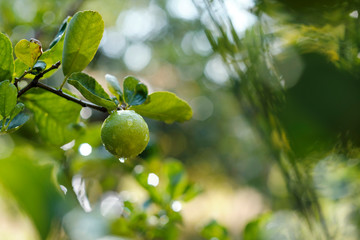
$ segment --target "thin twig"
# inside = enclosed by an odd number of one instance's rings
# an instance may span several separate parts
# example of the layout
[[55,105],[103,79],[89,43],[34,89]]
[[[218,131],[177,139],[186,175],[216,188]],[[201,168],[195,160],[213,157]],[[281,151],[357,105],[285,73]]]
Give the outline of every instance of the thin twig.
[[46,85],[38,81],[45,75],[45,74],[52,70],[59,68],[60,64],[60,60],[58,62],[54,64],[49,68],[37,75],[35,77],[29,84],[18,92],[18,98],[32,88],[38,87],[53,93],[59,96],[76,103],[84,107],[88,107],[102,112],[108,112],[108,110],[104,107],[85,101],[79,99],[68,94],[64,92],[60,89],[59,90],[52,87]]
[[35,77],[30,83],[18,92],[18,98],[26,92],[32,88],[36,86],[39,80],[40,79],[47,73],[55,69],[59,68],[60,64],[61,64],[60,61],[58,61],[49,68],[37,75]]
[[24,72],[20,77],[16,78],[15,79],[14,85],[18,88],[18,82],[21,80],[29,73],[28,70],[25,70]]
[[59,88],[60,92],[61,91],[67,81],[67,80],[69,77],[70,76],[66,76],[63,81],[60,87]]
[[104,107],[98,105],[85,101],[81,100],[66,93],[61,90],[56,89],[52,87],[46,85],[40,82],[39,81],[36,85],[36,87],[38,87],[53,93],[59,96],[76,103],[84,107],[87,107],[95,109],[102,112],[108,112],[108,110]]

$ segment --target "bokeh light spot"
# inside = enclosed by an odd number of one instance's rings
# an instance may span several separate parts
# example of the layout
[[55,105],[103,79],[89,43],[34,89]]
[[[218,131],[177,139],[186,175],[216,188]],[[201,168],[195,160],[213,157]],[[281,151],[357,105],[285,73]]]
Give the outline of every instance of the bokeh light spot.
[[205,71],[204,72],[207,78],[218,84],[222,85],[223,84],[227,81],[229,76],[225,65],[222,60],[220,56],[216,56],[214,57],[208,61],[205,67]]
[[192,20],[196,19],[199,15],[197,10],[195,6],[192,1],[193,0],[169,0],[167,4],[167,8],[169,12],[172,16],[177,18],[181,18],[185,20]]
[[115,29],[109,28],[111,29],[106,29],[104,32],[104,36],[101,42],[100,46],[102,51],[107,57],[116,59],[121,57],[124,52],[126,45],[126,40],[124,36],[119,32]]
[[178,201],[173,201],[171,205],[171,207],[174,212],[178,212],[181,211],[182,207],[182,204]]
[[80,114],[81,118],[85,119],[89,119],[92,115],[92,111],[91,108],[87,107],[85,107],[81,109]]
[[130,45],[127,49],[124,56],[124,61],[126,65],[130,70],[135,71],[140,71],[146,67],[149,63],[151,59],[152,53],[151,48],[148,46],[142,43],[138,43],[136,44]]
[[101,201],[100,208],[101,214],[106,217],[111,218],[115,218],[120,217],[124,209],[124,204],[116,193],[110,193]]
[[92,149],[91,145],[87,143],[84,143],[80,145],[79,148],[79,153],[83,156],[88,156],[92,153]]
[[208,98],[204,96],[200,96],[191,100],[190,104],[193,110],[193,119],[201,121],[203,121],[209,118],[213,113],[214,107],[212,101]]
[[159,178],[156,174],[152,173],[151,172],[148,176],[147,182],[149,183],[147,184],[155,187],[159,184]]

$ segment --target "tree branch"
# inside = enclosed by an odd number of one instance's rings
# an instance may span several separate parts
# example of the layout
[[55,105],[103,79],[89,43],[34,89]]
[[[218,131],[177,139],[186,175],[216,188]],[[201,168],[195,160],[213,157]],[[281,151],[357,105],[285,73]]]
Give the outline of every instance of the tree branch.
[[61,90],[58,90],[52,87],[46,85],[40,82],[38,82],[35,87],[38,87],[53,93],[68,100],[72,101],[84,107],[87,107],[95,109],[102,112],[108,112],[108,111],[105,107],[99,106],[95,104],[85,101],[81,100],[66,93]]
[[84,107],[88,107],[102,112],[108,112],[108,110],[104,107],[85,101],[79,99],[68,94],[64,92],[60,89],[59,90],[52,87],[46,85],[38,81],[45,75],[45,74],[52,70],[59,68],[60,64],[60,60],[58,62],[54,64],[49,68],[37,75],[35,77],[30,83],[18,92],[18,98],[32,88],[38,87],[53,93],[68,100],[76,103]]
[[60,64],[61,64],[60,61],[58,61],[49,68],[37,75],[35,77],[29,84],[18,92],[18,98],[26,92],[32,88],[36,86],[39,80],[40,79],[47,73],[55,69],[59,68]]

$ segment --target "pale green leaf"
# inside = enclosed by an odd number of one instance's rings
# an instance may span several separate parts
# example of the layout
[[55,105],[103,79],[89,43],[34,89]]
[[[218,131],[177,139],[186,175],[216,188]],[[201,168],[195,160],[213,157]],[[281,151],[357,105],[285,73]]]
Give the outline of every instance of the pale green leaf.
[[88,100],[96,104],[104,107],[108,109],[109,110],[113,110],[117,108],[117,105],[111,100],[109,95],[106,93],[102,87],[95,79],[88,75],[84,73],[73,73],[68,79],[68,83],[72,85],[77,89],[78,89],[83,96]]
[[186,121],[191,119],[192,115],[192,110],[190,106],[189,106],[187,102],[179,98],[175,94],[168,92],[156,92],[149,95],[147,100],[144,104],[130,107],[130,109],[135,110],[139,114],[146,117],[154,119],[163,121],[169,123],[176,121],[181,122]]
[[16,57],[26,64],[28,67],[32,68],[36,62],[39,57],[40,57],[42,53],[42,49],[40,44],[35,41],[29,41],[25,39],[21,39],[15,46],[15,53]]
[[14,67],[14,63],[12,45],[10,39],[5,35],[1,33],[0,34],[0,50],[1,48],[0,55],[0,82],[4,80],[9,80],[11,81],[13,77]]
[[17,91],[16,87],[7,80],[0,82],[0,115],[4,118],[8,117],[16,105],[17,101]]
[[108,88],[112,94],[117,97],[117,98],[121,103],[123,100],[123,94],[119,83],[117,78],[114,76],[106,73],[105,78],[106,79]]
[[[25,151],[24,149],[34,149],[24,144],[21,144],[13,150],[11,155],[0,159],[0,185],[7,193],[11,195],[22,211],[27,214],[29,218],[33,223],[37,230],[41,239],[46,239],[54,224],[60,222],[63,215],[67,209],[67,205],[62,194],[59,190],[58,185],[54,180],[53,165],[40,163],[39,160],[44,160],[44,154],[40,154],[39,151]],[[49,163],[51,158],[46,159]],[[8,136],[0,136],[1,137],[5,138]]]
[[79,129],[78,124],[80,111],[82,107],[78,104],[67,100],[52,93],[39,89],[32,89],[22,96],[22,99],[26,107],[33,112],[35,121],[41,137],[48,143],[58,146],[60,146],[74,139],[79,133]]
[[[19,59],[16,59],[14,63],[16,64],[14,64],[15,66],[14,77],[18,78],[23,75],[25,71],[29,70],[29,67],[23,62]],[[29,77],[33,78],[33,76],[29,75]]]
[[92,11],[83,11],[75,14],[69,23],[68,28],[65,34],[64,47],[62,56],[63,62],[63,72],[65,76],[69,76],[73,73],[82,71],[89,64],[93,58],[97,50],[101,40],[103,34],[104,28],[104,23],[101,16],[98,12]]

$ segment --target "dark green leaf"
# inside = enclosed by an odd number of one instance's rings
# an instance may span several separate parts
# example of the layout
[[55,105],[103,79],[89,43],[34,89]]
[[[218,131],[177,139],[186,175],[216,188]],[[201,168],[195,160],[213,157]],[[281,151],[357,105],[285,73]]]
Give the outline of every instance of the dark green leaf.
[[61,220],[61,216],[66,210],[66,205],[63,197],[57,186],[54,182],[53,171],[53,166],[49,164],[39,164],[39,159],[44,159],[44,155],[40,155],[38,151],[28,151],[24,154],[24,147],[29,147],[22,145],[14,149],[13,153],[9,158],[0,159],[0,183],[7,192],[13,196],[19,206],[29,217],[38,231],[41,239],[46,239],[55,221],[59,222]]
[[36,75],[45,70],[46,66],[47,66],[45,62],[40,60],[36,62],[31,71],[31,75],[32,74]]
[[65,76],[69,76],[73,73],[82,71],[90,62],[93,58],[97,50],[104,31],[104,23],[100,14],[94,11],[83,11],[75,14],[71,20],[68,26],[65,36],[63,53],[62,58],[63,68],[63,72]]
[[[57,62],[62,60],[62,58],[64,43],[65,35],[63,31],[61,35],[60,33],[62,30],[66,31],[66,26],[67,28],[68,24],[64,24],[70,22],[71,17],[67,17],[64,21],[61,27],[57,36],[59,36],[59,39],[55,38],[53,42],[50,45],[50,49],[49,49],[43,53],[39,59],[40,60],[44,61],[47,65],[49,67],[56,63]],[[43,78],[48,78],[52,75],[58,70],[56,69],[45,74]],[[65,27],[64,29],[62,28]]]
[[106,73],[105,78],[107,82],[108,88],[112,94],[117,97],[120,102],[124,101],[123,100],[123,94],[119,83],[117,78],[114,76]]
[[38,42],[34,41],[29,41],[25,39],[21,39],[15,46],[15,53],[16,57],[26,64],[28,67],[32,68],[42,53],[42,48],[40,44]]
[[95,79],[88,75],[84,73],[73,73],[68,79],[68,83],[72,85],[77,89],[78,89],[83,96],[88,100],[94,103],[105,107],[109,110],[113,110],[117,108],[117,105],[111,100],[109,96],[104,90],[102,87]]
[[[18,114],[12,119],[7,119],[5,124],[7,125],[7,129],[3,132],[8,133],[12,133],[16,131],[21,127],[29,120],[30,116],[27,114],[23,112],[19,114]],[[1,122],[0,120],[0,125],[2,125],[2,121],[4,121],[4,118]]]
[[10,115],[9,121],[11,122],[18,114],[24,110],[25,106],[23,103],[17,103],[13,110],[12,111]]
[[16,105],[17,101],[17,91],[16,87],[12,84],[11,84],[9,80],[4,81],[0,82],[0,115],[4,118],[8,117]]
[[13,53],[12,44],[9,38],[5,35],[1,33],[0,34],[0,50],[1,48],[0,55],[0,82],[4,80],[10,80],[10,82],[13,78],[14,66]]
[[56,35],[56,36],[52,42],[50,43],[49,48],[50,49],[54,47],[60,40],[64,34],[67,27],[69,20],[70,22],[71,17],[68,16],[62,23],[57,34]]
[[135,110],[140,115],[154,119],[163,121],[167,123],[171,123],[175,121],[182,122],[191,119],[192,115],[192,111],[188,103],[183,100],[179,98],[174,94],[169,92],[156,92],[149,95],[148,100],[144,104],[137,106],[133,106],[129,109]]
[[124,94],[124,98],[125,102],[131,106],[139,105],[145,102],[147,98],[148,94],[148,91],[146,85],[142,84],[139,80],[134,77],[130,76],[129,76],[127,77],[126,77],[123,84]]
[[74,139],[78,135],[80,130],[76,127],[79,120],[79,117],[81,106],[49,92],[39,89],[30,89],[22,98],[25,106],[33,112],[36,125],[38,127],[40,136],[47,142],[56,146],[60,146]]

